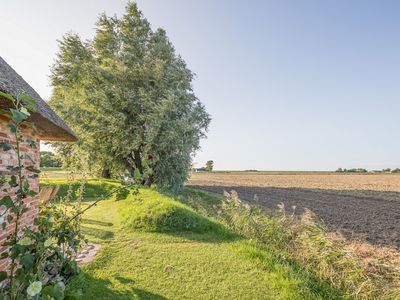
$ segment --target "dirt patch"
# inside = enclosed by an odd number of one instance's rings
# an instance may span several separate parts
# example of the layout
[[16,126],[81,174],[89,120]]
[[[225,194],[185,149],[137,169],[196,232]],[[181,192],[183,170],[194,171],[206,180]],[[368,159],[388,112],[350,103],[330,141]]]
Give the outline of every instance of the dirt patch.
[[203,185],[244,186],[287,188],[296,188],[317,189],[343,191],[353,191],[366,192],[373,191],[376,193],[382,192],[387,193],[400,193],[400,174],[354,174],[350,173],[346,174],[340,173],[318,172],[214,172],[210,173],[206,172],[199,172],[191,174],[190,184]]
[[278,204],[283,202],[287,211],[293,211],[294,208],[296,214],[302,213],[305,207],[315,212],[325,223],[330,231],[338,231],[346,237],[352,240],[366,241],[369,243],[377,245],[385,245],[400,249],[400,193],[391,192],[389,196],[382,192],[366,191],[349,191],[295,188],[261,187],[232,185],[222,184],[220,182],[209,185],[204,185],[201,183],[191,181],[188,186],[194,188],[204,190],[218,194],[222,194],[224,190],[228,191],[235,190],[241,199],[254,203],[255,201],[264,207],[271,209],[276,209]]

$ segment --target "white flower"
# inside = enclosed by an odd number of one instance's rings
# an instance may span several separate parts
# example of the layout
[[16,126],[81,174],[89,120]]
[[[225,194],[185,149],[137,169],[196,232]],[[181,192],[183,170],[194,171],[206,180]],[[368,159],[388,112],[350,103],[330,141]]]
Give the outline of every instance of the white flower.
[[56,222],[55,221],[54,217],[51,216],[48,220],[48,222],[52,223]]
[[28,116],[30,116],[30,114],[28,110],[24,107],[23,106],[20,110],[20,112]]
[[27,294],[32,297],[36,296],[37,295],[41,292],[42,288],[42,284],[41,281],[34,281],[36,282],[32,282],[27,289]]
[[65,286],[64,282],[60,281],[56,283],[60,286],[60,287],[63,292],[65,290]]
[[50,246],[51,246],[52,242],[51,238],[48,238],[44,243],[44,245],[46,248]]
[[27,246],[32,244],[32,240],[28,237],[25,237],[23,238],[17,243],[23,246]]

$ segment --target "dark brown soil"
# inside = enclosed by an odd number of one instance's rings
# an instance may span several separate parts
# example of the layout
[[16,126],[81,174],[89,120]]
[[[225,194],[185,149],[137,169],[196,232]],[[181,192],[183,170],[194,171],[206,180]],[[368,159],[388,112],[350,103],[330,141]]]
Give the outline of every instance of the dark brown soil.
[[254,203],[256,200],[261,205],[267,208],[275,209],[279,203],[284,203],[286,211],[292,211],[294,205],[296,214],[302,213],[306,207],[316,213],[323,221],[331,231],[340,231],[346,238],[365,241],[377,245],[384,245],[394,247],[400,250],[400,193],[391,193],[389,198],[381,192],[364,192],[360,195],[359,191],[344,191],[312,189],[238,186],[233,187],[217,185],[213,186],[197,185],[188,186],[190,187],[215,193],[222,194],[224,190],[227,191],[235,190],[241,199]]

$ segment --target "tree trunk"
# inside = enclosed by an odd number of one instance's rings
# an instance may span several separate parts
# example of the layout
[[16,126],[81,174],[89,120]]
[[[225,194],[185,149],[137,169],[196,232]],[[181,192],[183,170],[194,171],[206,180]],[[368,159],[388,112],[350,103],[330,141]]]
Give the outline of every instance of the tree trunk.
[[[132,150],[130,154],[127,158],[127,167],[131,177],[134,177],[134,174],[136,168],[142,176],[144,172],[142,163],[141,150],[139,149],[143,148],[141,147],[138,149],[140,150]],[[147,184],[145,180],[142,180],[141,184],[143,185]]]
[[104,178],[111,178],[111,173],[109,169],[108,168],[104,168],[101,173],[101,177]]
[[140,174],[143,174],[142,158],[141,155],[140,150],[135,150],[133,151],[134,161],[135,167],[139,170]]
[[133,179],[134,175],[134,167],[130,164],[128,162],[127,166],[129,173],[129,174]]
[[149,186],[149,188],[154,181],[154,178],[152,174],[151,176],[149,176],[146,180],[144,184],[145,186]]

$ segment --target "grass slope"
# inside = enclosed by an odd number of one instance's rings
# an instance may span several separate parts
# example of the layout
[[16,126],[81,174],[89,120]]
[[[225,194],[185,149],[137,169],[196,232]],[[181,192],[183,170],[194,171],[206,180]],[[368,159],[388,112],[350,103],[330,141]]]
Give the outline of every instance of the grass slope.
[[[340,294],[333,290],[326,284],[269,250],[221,229],[221,224],[198,214],[196,210],[174,200],[170,197],[151,190],[141,190],[141,200],[136,203],[132,196],[124,200],[107,199],[86,213],[83,220],[82,229],[91,242],[100,243],[102,246],[95,260],[83,267],[83,272],[70,283],[68,289],[73,298],[82,299],[341,299]],[[183,224],[191,225],[184,228],[176,227],[168,221],[160,227],[154,227],[154,220],[162,220],[171,215],[173,219],[180,218],[186,220]],[[189,227],[200,222],[208,225],[197,232],[191,231]],[[132,221],[141,223],[140,230],[126,224]],[[143,217],[129,217],[129,213],[137,213]],[[99,191],[103,189],[101,180],[97,183]],[[48,180],[46,184],[54,183]],[[204,199],[208,202],[214,199]],[[178,208],[179,214],[174,214]]]
[[167,196],[157,194],[155,197],[155,192],[147,189],[148,190],[142,190],[137,200],[130,205],[125,205],[121,210],[121,222],[125,228],[129,228],[154,232],[172,232],[189,231],[201,233],[216,230],[220,227],[217,223],[211,221],[207,218],[202,216],[187,206],[174,200]]

